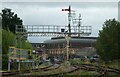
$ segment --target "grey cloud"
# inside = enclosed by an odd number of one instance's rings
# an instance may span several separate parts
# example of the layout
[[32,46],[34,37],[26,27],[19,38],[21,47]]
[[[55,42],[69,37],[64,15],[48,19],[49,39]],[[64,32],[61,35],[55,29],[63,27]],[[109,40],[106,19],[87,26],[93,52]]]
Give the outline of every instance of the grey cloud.
[[3,4],[12,5],[19,5],[24,7],[31,6],[35,6],[46,7],[50,8],[51,7],[68,7],[68,5],[69,5],[76,7],[83,8],[87,7],[85,8],[92,7],[116,7],[117,2],[4,2],[1,4],[5,5]]

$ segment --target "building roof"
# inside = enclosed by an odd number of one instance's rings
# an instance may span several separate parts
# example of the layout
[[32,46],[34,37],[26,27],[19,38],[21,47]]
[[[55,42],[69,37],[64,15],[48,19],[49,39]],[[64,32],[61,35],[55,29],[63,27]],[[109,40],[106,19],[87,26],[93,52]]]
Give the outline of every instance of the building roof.
[[[71,36],[70,43],[80,43],[85,44],[92,43],[96,43],[97,37],[72,37]],[[47,44],[58,43],[62,43],[66,42],[66,39],[63,37],[60,37],[56,38],[51,38],[51,40],[47,40],[43,42]]]

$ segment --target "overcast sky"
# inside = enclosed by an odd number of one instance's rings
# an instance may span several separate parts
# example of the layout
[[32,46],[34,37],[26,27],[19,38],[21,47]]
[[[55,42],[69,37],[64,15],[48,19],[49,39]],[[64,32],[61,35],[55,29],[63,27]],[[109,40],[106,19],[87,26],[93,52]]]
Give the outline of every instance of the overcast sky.
[[[18,14],[19,17],[23,20],[23,24],[26,25],[66,25],[68,24],[67,13],[62,11],[63,8],[68,8],[69,5],[71,5],[72,9],[75,10],[77,15],[76,15],[78,18],[78,14],[81,13],[82,17],[82,26],[92,26],[92,34],[89,36],[96,37],[98,36],[99,29],[100,31],[102,28],[102,26],[106,20],[115,18],[118,19],[118,3],[116,2],[3,2],[2,4],[2,8],[11,8],[12,10],[13,11]],[[30,42],[43,42],[45,40],[51,38],[43,37],[30,37],[28,38]]]

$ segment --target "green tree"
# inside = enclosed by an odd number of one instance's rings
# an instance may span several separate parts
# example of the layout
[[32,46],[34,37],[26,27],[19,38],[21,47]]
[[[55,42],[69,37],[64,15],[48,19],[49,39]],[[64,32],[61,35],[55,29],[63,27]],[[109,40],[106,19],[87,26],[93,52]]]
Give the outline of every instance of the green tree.
[[8,57],[8,50],[9,46],[15,46],[15,35],[11,32],[5,31],[7,30],[2,30],[2,69],[7,69]]
[[[1,17],[2,15],[2,26],[3,24],[2,28],[8,31],[9,30],[14,33],[15,33],[15,26],[18,25],[22,25],[23,24],[23,21],[17,16],[18,15],[13,13],[15,12],[11,12],[11,9],[5,8],[2,10]],[[22,27],[23,27],[24,26],[22,26]]]
[[[16,48],[16,43],[15,34],[14,34],[11,32],[10,31],[2,30],[2,69],[7,69],[8,64],[7,66],[8,60],[8,52],[9,46],[15,46]],[[27,49],[32,49],[32,47],[30,43],[23,39],[21,42],[18,38],[17,42],[17,46],[18,48]],[[19,45],[22,44],[21,46]]]
[[103,26],[103,30],[99,31],[99,36],[97,40],[97,46],[96,44],[97,48],[97,53],[100,55],[101,59],[105,61],[106,62],[114,60],[119,60],[120,58],[119,53],[120,55],[120,39],[119,41],[120,37],[120,22],[119,22],[114,19],[110,19],[106,21]]

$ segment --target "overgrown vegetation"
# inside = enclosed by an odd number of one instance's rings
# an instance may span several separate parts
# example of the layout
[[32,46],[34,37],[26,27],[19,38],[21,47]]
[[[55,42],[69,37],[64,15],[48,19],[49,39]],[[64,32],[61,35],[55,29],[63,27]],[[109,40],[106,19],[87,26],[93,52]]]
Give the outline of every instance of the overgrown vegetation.
[[[3,69],[7,69],[8,57],[8,50],[9,46],[15,46],[16,48],[16,41],[15,36],[12,32],[4,30],[2,30],[2,67]],[[20,48],[20,41],[22,44],[22,48],[25,49],[31,49],[31,45],[28,41],[27,43],[26,40],[22,40],[21,42],[18,38],[17,43],[17,47]]]
[[[15,30],[15,26],[18,25],[22,25],[23,24],[21,19],[17,16],[18,15],[13,13],[15,12],[11,12],[11,9],[6,8],[4,9],[3,9],[1,14],[2,18],[2,30],[1,28],[2,34],[2,69],[4,69],[4,70],[8,68],[8,49],[11,45],[12,46],[19,48],[26,49],[31,49],[32,47],[30,43],[25,39],[27,38],[21,39],[23,40],[18,39],[16,40]],[[19,45],[22,44],[21,46]]]

